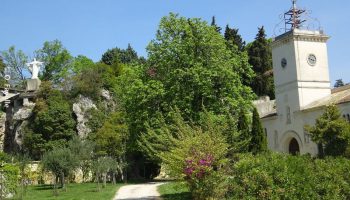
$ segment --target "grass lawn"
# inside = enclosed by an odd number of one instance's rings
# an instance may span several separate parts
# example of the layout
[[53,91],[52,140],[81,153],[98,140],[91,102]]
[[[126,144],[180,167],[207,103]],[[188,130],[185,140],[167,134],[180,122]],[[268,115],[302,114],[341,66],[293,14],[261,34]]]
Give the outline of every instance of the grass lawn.
[[184,183],[180,182],[169,182],[158,187],[158,190],[161,195],[161,196],[163,199],[164,200],[192,200],[191,195],[188,188]]
[[125,184],[116,184],[118,185],[107,184],[106,188],[101,188],[100,192],[97,192],[97,187],[96,183],[86,183],[82,184],[67,184],[67,192],[60,190],[58,196],[53,196],[53,190],[51,185],[46,185],[28,186],[27,190],[27,194],[24,196],[24,200],[111,200],[115,194],[118,188]]

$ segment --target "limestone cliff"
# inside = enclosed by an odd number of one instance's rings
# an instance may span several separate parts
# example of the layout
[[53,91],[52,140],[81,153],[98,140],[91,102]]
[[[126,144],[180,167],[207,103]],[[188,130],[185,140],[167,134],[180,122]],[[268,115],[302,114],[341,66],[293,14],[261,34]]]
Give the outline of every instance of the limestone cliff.
[[34,103],[26,103],[28,104],[23,104],[23,106],[19,108],[18,108],[14,106],[9,106],[6,111],[5,118],[4,128],[1,128],[0,130],[4,129],[4,144],[2,149],[7,152],[11,152],[16,151],[20,149],[23,143],[24,132],[24,128],[28,123],[28,119],[32,116],[35,105]]
[[77,132],[79,136],[79,137],[84,138],[91,132],[90,128],[88,127],[86,123],[87,123],[89,118],[88,119],[87,112],[91,109],[97,109],[95,104],[94,103],[90,98],[79,95],[78,99],[77,99],[76,103],[73,104],[73,111],[75,114],[77,118]]

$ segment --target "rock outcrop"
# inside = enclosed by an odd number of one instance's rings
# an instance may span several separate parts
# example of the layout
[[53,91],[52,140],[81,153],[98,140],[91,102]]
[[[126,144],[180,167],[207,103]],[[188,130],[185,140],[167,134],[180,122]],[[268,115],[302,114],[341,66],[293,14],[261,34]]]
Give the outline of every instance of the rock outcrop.
[[94,103],[90,98],[86,97],[80,95],[77,100],[77,102],[73,104],[73,111],[75,114],[77,118],[77,130],[79,137],[84,138],[91,132],[90,128],[88,127],[86,123],[88,122],[89,118],[87,115],[87,112],[91,109],[97,109],[96,105]]
[[34,107],[35,107],[35,103],[29,103],[24,105],[18,109],[16,107],[16,109],[11,106],[7,109],[7,111],[5,115],[5,125],[4,129],[5,129],[4,133],[5,133],[3,149],[7,152],[12,152],[17,150],[20,149],[23,143],[23,138],[25,133],[24,131],[24,127],[26,127],[28,123],[28,119],[32,116]]

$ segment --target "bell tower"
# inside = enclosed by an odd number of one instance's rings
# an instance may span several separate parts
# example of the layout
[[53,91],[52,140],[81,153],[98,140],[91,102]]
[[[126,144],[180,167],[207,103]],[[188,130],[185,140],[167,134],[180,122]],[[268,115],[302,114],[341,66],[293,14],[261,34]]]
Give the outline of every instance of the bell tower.
[[303,23],[307,20],[302,20],[302,16],[305,10],[299,9],[296,5],[296,0],[293,0],[293,5],[291,9],[284,14],[285,26],[285,33],[276,37],[272,43],[272,50],[273,66],[275,90],[276,94],[277,112],[282,113],[301,110],[310,103],[321,99],[331,94],[330,80],[329,75],[328,64],[327,45],[326,43],[329,37],[319,30],[316,31],[303,29]]

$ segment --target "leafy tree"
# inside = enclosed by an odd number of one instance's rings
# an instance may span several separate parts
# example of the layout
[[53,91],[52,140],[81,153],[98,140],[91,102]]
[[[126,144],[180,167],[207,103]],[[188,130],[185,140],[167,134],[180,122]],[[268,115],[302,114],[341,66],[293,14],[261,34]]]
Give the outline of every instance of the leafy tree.
[[26,195],[27,187],[28,186],[27,179],[28,178],[26,172],[27,167],[30,161],[30,158],[28,154],[20,153],[16,155],[16,160],[18,163],[20,178],[20,184],[21,188],[20,195],[20,199],[23,199],[24,195]]
[[98,157],[100,158],[96,159],[94,164],[93,165],[93,169],[95,173],[96,177],[97,187],[99,191],[100,189],[100,179],[102,178],[103,185],[102,186],[103,188],[106,187],[107,175],[107,174],[110,170],[114,164],[114,160],[110,157]]
[[68,50],[63,47],[62,43],[58,40],[48,42],[47,40],[44,44],[43,47],[35,52],[38,59],[44,62],[44,68],[42,72],[41,80],[47,81],[51,81],[56,84],[63,80],[68,73],[71,68],[72,63],[73,59]]
[[335,85],[334,86],[335,88],[340,87],[345,85],[343,81],[341,80],[343,79],[337,79]]
[[211,26],[215,28],[215,30],[219,33],[221,33],[221,29],[222,31],[221,27],[220,27],[216,24],[216,20],[215,16],[212,16]]
[[72,69],[75,74],[76,74],[84,70],[84,69],[91,68],[94,64],[94,62],[90,59],[88,57],[81,55],[77,55],[79,56],[75,57],[72,65],[73,66]]
[[[10,83],[14,86],[22,88],[24,87],[24,81],[26,78],[26,74],[28,73],[28,69],[26,65],[27,60],[28,62],[28,57],[20,50],[16,51],[15,46],[11,46],[7,51],[2,51],[1,54],[4,64],[9,68],[9,72],[8,72],[11,76],[11,81]],[[1,71],[4,72],[4,69]],[[4,67],[4,66],[5,65],[1,66]]]
[[274,99],[274,86],[272,72],[272,55],[270,47],[270,41],[266,37],[265,31],[263,25],[259,30],[253,43],[247,46],[249,58],[249,62],[253,67],[254,72],[256,73],[256,77],[252,80],[251,86],[256,95],[261,96],[267,95]]
[[34,112],[32,120],[25,135],[24,141],[24,145],[34,159],[39,159],[44,152],[51,149],[56,146],[66,146],[66,142],[70,140],[76,133],[76,123],[74,119],[71,106],[67,100],[66,100],[61,91],[52,88],[51,84],[44,82],[38,94],[38,98],[36,102],[36,105],[33,111]]
[[155,39],[147,46],[148,60],[146,65],[125,68],[118,80],[118,96],[128,116],[130,135],[130,152],[135,155],[140,151],[136,142],[141,140],[142,134],[149,129],[158,129],[162,123],[162,116],[167,124],[173,108],[177,108],[186,121],[198,122],[200,118],[200,113],[206,109],[214,114],[230,116],[236,121],[239,107],[249,107],[253,96],[250,88],[242,84],[239,73],[242,69],[242,63],[248,63],[248,58],[235,54],[227,48],[225,39],[206,22],[199,19],[188,19],[171,13],[168,17],[162,17]]
[[254,108],[253,111],[252,121],[251,136],[250,146],[249,150],[255,154],[262,152],[267,151],[267,140],[266,135],[261,124],[259,114],[256,108]]
[[[216,113],[235,113],[240,106],[249,106],[252,97],[250,89],[242,84],[238,73],[241,69],[241,64],[246,58],[241,58],[229,51],[226,47],[224,38],[204,22],[199,19],[187,19],[170,13],[170,16],[162,18],[156,37],[147,48],[149,55],[150,67],[146,71],[154,73],[149,75],[150,82],[155,85],[159,86],[158,90],[164,90],[163,101],[154,109],[165,111],[172,107],[177,107],[187,117],[194,120],[198,120],[199,113],[205,108]],[[163,97],[159,95],[158,99]]]
[[129,43],[127,49],[121,49],[117,47],[112,49],[107,50],[102,56],[102,57],[101,61],[106,64],[109,65],[111,65],[115,63],[120,63],[127,64],[136,62],[136,63],[140,62],[139,58],[136,52],[131,46]]
[[65,186],[65,177],[75,169],[78,165],[78,160],[76,156],[71,152],[69,148],[63,147],[55,147],[50,151],[46,152],[43,156],[42,160],[43,168],[46,170],[50,171],[55,175],[54,190],[55,195],[58,195],[57,189],[57,185],[59,179],[60,180],[60,184],[62,189],[66,189]]
[[239,52],[240,51],[244,51],[245,47],[245,40],[244,42],[240,34],[238,33],[239,29],[231,28],[230,29],[229,25],[226,25],[224,36],[225,39],[229,45],[230,46],[234,46],[238,47]]
[[237,60],[241,60],[240,65],[241,67],[238,69],[236,69],[241,79],[241,82],[245,85],[250,86],[254,77],[255,77],[255,74],[251,66],[248,61],[248,55],[246,51],[245,50],[245,43],[242,39],[240,35],[238,33],[238,29],[231,28],[227,25],[225,30],[224,37],[226,41],[227,48],[231,51],[233,55],[237,57]]
[[78,166],[79,166],[83,173],[83,182],[85,181],[92,169],[92,160],[94,155],[93,153],[95,146],[95,144],[89,140],[83,140],[78,137],[79,136],[75,136],[72,140],[69,141],[68,147],[73,155],[75,155],[78,162]]
[[315,126],[305,126],[306,130],[311,134],[311,138],[314,142],[318,144],[319,148],[319,154],[321,157],[326,156],[348,156],[348,148],[350,140],[350,126],[346,120],[341,117],[341,113],[336,105],[330,105],[326,107],[326,108],[323,114],[318,118],[316,120]]
[[90,140],[94,141],[96,144],[95,150],[95,154],[100,157],[109,157],[113,159],[114,167],[109,168],[113,174],[113,180],[115,180],[115,175],[117,171],[121,174],[123,180],[125,176],[125,169],[127,161],[126,159],[127,147],[129,135],[128,124],[127,126],[125,113],[118,111],[119,112],[110,113],[108,118],[104,117],[103,125],[97,129],[92,129],[93,131],[95,130],[97,131],[90,134]]
[[96,143],[96,151],[98,155],[109,156],[116,158],[121,159],[125,156],[126,148],[126,144],[128,137],[128,127],[125,121],[125,114],[121,112],[117,112],[110,114],[110,117],[106,120],[101,128],[97,132],[93,137],[93,139]]

